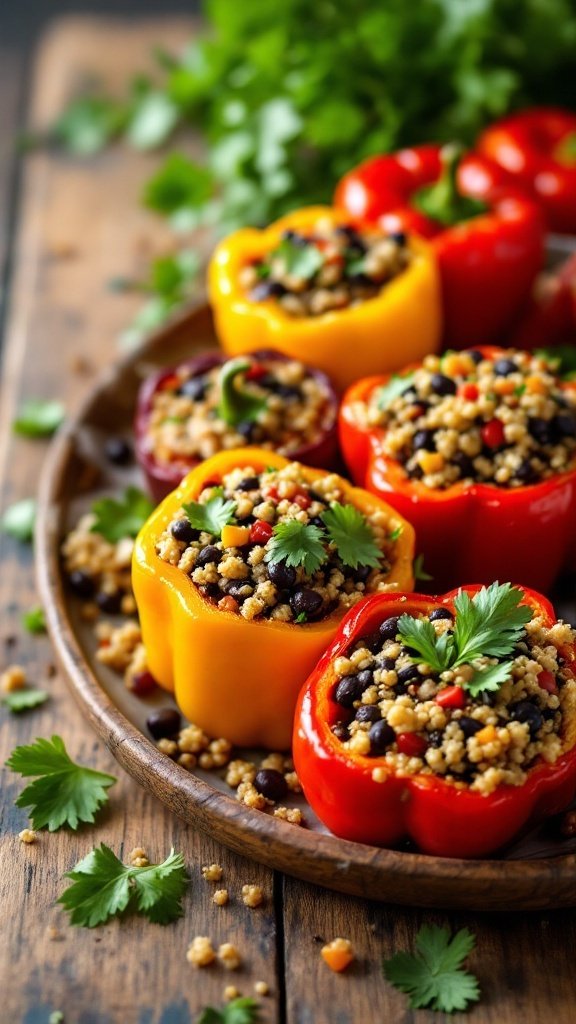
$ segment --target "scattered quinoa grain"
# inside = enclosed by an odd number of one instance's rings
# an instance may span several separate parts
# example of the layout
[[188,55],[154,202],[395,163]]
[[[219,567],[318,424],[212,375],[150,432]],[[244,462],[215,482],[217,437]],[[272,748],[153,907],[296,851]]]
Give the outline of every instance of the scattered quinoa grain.
[[229,985],[224,988],[223,993],[223,997],[225,1001],[230,1001],[239,997],[241,992],[233,985]]
[[218,864],[213,864],[202,867],[202,872],[203,878],[207,881],[213,881],[217,882],[221,880],[223,875],[223,868]]
[[213,898],[213,902],[218,906],[225,906],[229,901],[229,894],[227,889],[219,889],[214,892]]
[[274,813],[274,817],[295,825],[302,825],[304,820],[302,813],[299,808],[289,808],[283,806],[275,808]]
[[22,843],[27,844],[34,844],[37,840],[37,833],[33,829],[25,828],[20,832],[18,837]]
[[227,970],[237,970],[241,963],[241,958],[239,953],[235,946],[230,943],[224,943],[219,946],[217,955],[219,960]]
[[13,692],[24,688],[26,681],[26,675],[24,669],[19,665],[15,664],[9,666],[0,676],[0,691],[7,693]]
[[268,984],[263,981],[257,981],[254,985],[254,990],[256,994],[260,996],[264,996],[268,995],[270,990]]
[[202,936],[196,936],[193,940],[188,949],[186,955],[187,961],[197,967],[204,967],[213,963],[216,958],[216,954],[211,941],[208,937]]
[[163,753],[170,757],[172,757],[176,755],[178,751],[178,745],[175,741],[165,738],[163,738],[158,741],[156,745],[158,750]]
[[135,867],[145,867],[149,865],[149,861],[145,850],[141,847],[135,847],[129,854],[128,859],[130,864]]
[[245,905],[251,908],[257,908],[263,901],[264,895],[261,887],[257,885],[245,884],[242,888],[242,900]]

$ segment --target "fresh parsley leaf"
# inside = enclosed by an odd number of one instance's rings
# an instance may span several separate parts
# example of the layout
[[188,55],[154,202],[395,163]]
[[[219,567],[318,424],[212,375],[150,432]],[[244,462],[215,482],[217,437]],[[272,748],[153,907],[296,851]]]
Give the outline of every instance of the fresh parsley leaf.
[[29,710],[41,705],[48,699],[48,695],[45,691],[25,688],[7,693],[2,696],[2,703],[6,705],[11,712],[18,713]]
[[73,99],[67,108],[54,125],[51,134],[53,139],[65,147],[69,152],[81,156],[93,155],[102,149],[116,137],[124,128],[128,114],[128,105],[99,95],[88,95]]
[[287,275],[303,280],[310,280],[322,268],[324,260],[320,249],[312,242],[304,245],[296,243],[290,239],[284,239],[272,255],[272,257],[282,260]]
[[572,344],[537,349],[534,354],[546,360],[553,372],[563,377],[570,377],[576,370],[576,346]]
[[475,939],[468,929],[462,929],[451,937],[449,929],[433,925],[425,926],[420,929],[416,938],[416,952],[412,954],[399,952],[383,963],[384,976],[392,985],[408,995],[410,1008],[421,1008],[428,1007],[439,1012],[450,1013],[467,1008],[469,1004],[478,1000],[480,996],[478,982],[474,975],[461,967],[475,945]]
[[424,556],[421,552],[414,560],[413,565],[413,571],[415,580],[426,581],[430,581],[434,578],[424,570]]
[[388,539],[390,542],[394,543],[398,540],[401,535],[403,531],[403,526],[398,526],[389,534]]
[[46,632],[45,612],[41,606],[37,606],[25,612],[22,616],[22,622],[27,631],[32,634],[41,634]]
[[50,437],[63,422],[65,414],[64,406],[59,401],[48,401],[31,399],[23,403],[16,418],[13,422],[13,430],[18,434],[32,438]]
[[135,537],[149,517],[154,508],[153,504],[147,496],[136,487],[129,486],[120,500],[109,498],[100,499],[93,503],[92,510],[96,518],[94,523],[91,527],[91,532],[99,533],[112,544],[126,537]]
[[307,616],[306,612],[300,612],[296,617],[294,621],[298,624],[301,624],[307,621]]
[[264,560],[273,564],[282,562],[291,567],[302,566],[307,574],[312,575],[328,558],[325,546],[325,538],[322,530],[314,525],[300,523],[298,520],[290,520],[276,525]]
[[171,216],[179,213],[183,210],[196,210],[208,201],[212,194],[214,187],[212,173],[205,168],[179,153],[172,153],[146,185],[143,197],[144,205],[156,212]]
[[334,501],[321,516],[327,530],[330,541],[335,545],[339,556],[344,565],[357,569],[359,565],[375,568],[379,566],[382,557],[382,553],[375,540],[374,532],[364,516],[356,507],[350,504],[344,505]]
[[453,655],[453,637],[445,632],[439,636],[436,632],[432,623],[429,619],[418,619],[404,613],[398,620],[398,634],[404,644],[418,651],[419,655],[418,660],[426,663],[435,671],[441,673],[450,667]]
[[457,656],[454,665],[467,663],[483,655],[495,657],[505,657],[512,653],[515,645],[524,633],[524,627],[534,616],[531,608],[520,603],[524,597],[524,592],[508,583],[502,584],[495,582],[488,587],[484,587],[472,598],[464,591],[460,592],[454,602],[455,611],[454,640]]
[[35,500],[31,498],[27,498],[19,501],[13,504],[6,509],[0,521],[0,529],[5,533],[23,542],[30,542],[33,537],[36,515],[37,505]]
[[202,1010],[200,1016],[196,1019],[196,1024],[257,1024],[261,1020],[259,1004],[250,997],[240,997],[226,1004],[221,1010],[217,1010],[212,1007],[207,1007]]
[[148,150],[156,148],[164,144],[174,130],[179,120],[179,110],[166,93],[159,90],[149,90],[144,94],[136,105],[127,128],[127,138],[137,150]]
[[183,857],[172,849],[168,857],[162,864],[143,867],[125,866],[105,843],[93,850],[66,875],[73,882],[62,894],[58,900],[69,912],[72,925],[94,927],[125,911],[130,905],[154,923],[166,924],[182,916],[181,899],[188,883]]
[[225,500],[222,495],[222,488],[217,488],[217,493],[204,503],[194,501],[182,504],[183,509],[189,521],[194,528],[219,537],[224,526],[234,522],[234,514],[237,504],[232,500]]
[[70,758],[60,737],[55,735],[49,740],[40,738],[30,745],[16,747],[6,762],[7,766],[24,777],[37,777],[23,791],[16,801],[16,806],[30,809],[30,819],[35,829],[47,828],[52,832],[65,825],[75,830],[81,822],[93,823],[95,812],[109,799],[106,792],[116,781],[115,777],[74,763]]
[[219,374],[219,382],[220,398],[217,410],[218,416],[230,425],[235,426],[243,422],[253,422],[266,409],[267,403],[266,398],[257,396],[239,387],[239,375],[244,373],[250,369],[252,364],[244,357],[229,360],[224,363]]
[[380,410],[384,410],[388,408],[394,400],[402,395],[410,386],[414,377],[414,373],[410,373],[403,375],[393,374],[388,382],[380,388],[377,394],[377,405]]
[[512,662],[502,662],[475,671],[472,679],[465,683],[465,687],[470,693],[472,697],[476,697],[480,692],[497,691],[501,685],[509,679],[511,674]]

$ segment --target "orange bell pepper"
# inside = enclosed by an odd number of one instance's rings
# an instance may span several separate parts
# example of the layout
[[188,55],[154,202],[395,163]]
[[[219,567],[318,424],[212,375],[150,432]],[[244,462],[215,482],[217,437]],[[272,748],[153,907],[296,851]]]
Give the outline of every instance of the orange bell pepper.
[[208,268],[208,289],[220,341],[227,354],[236,355],[272,347],[294,358],[307,360],[329,375],[340,391],[361,376],[397,370],[407,361],[420,359],[439,347],[441,329],[440,285],[435,260],[428,243],[411,236],[408,243],[413,258],[409,266],[384,286],[378,295],[357,305],[311,317],[291,317],[274,298],[261,301],[252,300],[239,282],[243,267],[262,259],[279,246],[284,231],[311,232],[319,219],[329,219],[335,226],[351,224],[351,216],[330,207],[316,206],[293,211],[263,231],[247,228],[235,232],[216,248]]
[[[153,513],[136,539],[133,562],[133,586],[138,608],[149,669],[161,687],[173,692],[182,713],[212,736],[223,736],[238,745],[283,749],[290,746],[294,709],[299,689],[336,632],[344,611],[336,611],[320,621],[298,624],[268,619],[248,621],[235,612],[217,609],[182,570],[160,559],[155,550],[156,540],[175,517],[185,501],[196,500],[207,483],[219,480],[236,467],[251,467],[259,474],[269,466],[279,470],[290,463],[287,459],[256,447],[219,453],[195,468]],[[410,524],[378,498],[340,479],[346,499],[366,514],[382,509],[389,517],[391,533],[401,528],[395,543],[389,581],[391,590],[409,590],[413,584],[414,532]],[[302,466],[302,472],[311,485],[327,472]]]

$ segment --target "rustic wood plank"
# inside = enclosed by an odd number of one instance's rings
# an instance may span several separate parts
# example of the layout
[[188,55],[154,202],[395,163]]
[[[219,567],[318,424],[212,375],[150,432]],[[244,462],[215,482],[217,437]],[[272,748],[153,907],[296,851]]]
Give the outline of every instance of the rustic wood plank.
[[[40,836],[36,845],[23,846],[16,835],[26,824],[26,814],[12,806],[22,782],[4,768],[0,881],[5,914],[1,963],[2,1019],[45,1024],[51,1011],[62,1010],[68,1022],[87,1024],[188,1024],[204,1004],[221,1005],[224,986],[232,983],[249,996],[257,979],[269,983],[272,995],[263,1000],[266,1021],[277,1019],[276,944],[272,873],[241,860],[177,819],[124,775],[82,718],[61,677],[50,673],[52,654],[47,639],[27,637],[20,624],[21,613],[35,601],[30,551],[4,536],[0,540],[2,609],[0,669],[13,662],[24,663],[31,682],[45,684],[51,695],[49,704],[18,718],[1,709],[0,762],[18,744],[57,732],[63,736],[72,757],[120,776],[108,809],[100,816],[97,827]],[[87,163],[42,151],[31,156],[26,164],[22,192],[22,218],[15,251],[15,267],[0,400],[0,470],[2,506],[34,493],[46,446],[11,436],[10,423],[21,397],[61,397],[71,410],[93,378],[73,372],[73,359],[81,353],[96,370],[116,355],[116,334],[132,313],[133,297],[107,295],[106,282],[114,274],[137,275],[146,264],[150,251],[161,249],[167,237],[155,219],[138,208],[136,198],[154,160],[119,147]],[[183,852],[193,880],[185,901],[185,917],[164,929],[135,917],[94,930],[71,929],[54,901],[64,887],[63,874],[101,840],[125,857],[135,845],[144,845],[152,860],[162,859],[172,845]],[[33,125],[47,124],[87,71],[99,76],[112,88],[119,87],[131,71],[146,66],[152,44],[174,45],[188,38],[189,21],[125,22],[78,19],[58,24],[39,49],[31,114]],[[231,973],[217,965],[199,971],[185,961],[186,948],[195,934],[209,935],[215,944],[230,940],[244,957],[241,969]],[[223,885],[230,890],[230,905],[220,909],[212,903],[213,886],[201,879],[201,865],[216,861],[224,867]],[[239,892],[246,881],[263,886],[266,902],[254,911],[243,906]]]
[[[459,1024],[470,1020],[477,1024],[535,1024],[552,1019],[559,1024],[573,1024],[576,999],[576,979],[573,968],[573,952],[576,941],[576,924],[573,913],[558,911],[546,913],[493,915],[433,912],[388,907],[323,891],[290,878],[284,878],[285,971],[288,1024],[363,1024],[368,1021],[410,1024],[437,1024],[441,1015],[426,1010],[409,1011],[407,999],[384,980],[380,963],[398,951],[413,951],[415,933],[424,922],[447,926],[453,931],[466,926],[476,935],[477,945],[467,964],[477,976],[481,987],[481,1001],[469,1012],[441,1018]],[[323,943],[339,936],[352,940],[358,959],[342,975],[334,975],[319,956]]]
[[23,56],[0,39],[0,95],[2,99],[0,106],[0,333],[3,324],[9,276],[9,261],[10,241],[15,219],[16,197],[16,172],[19,161],[16,140],[19,131],[24,97],[25,60]]

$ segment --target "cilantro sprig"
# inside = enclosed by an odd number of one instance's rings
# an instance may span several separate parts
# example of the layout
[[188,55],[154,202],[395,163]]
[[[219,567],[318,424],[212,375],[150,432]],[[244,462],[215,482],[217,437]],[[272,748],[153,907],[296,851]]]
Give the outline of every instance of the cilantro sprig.
[[274,564],[282,562],[291,567],[302,566],[307,574],[312,575],[327,559],[324,533],[320,528],[314,525],[300,523],[297,519],[276,524],[264,561]]
[[63,741],[57,734],[50,739],[39,738],[33,744],[16,747],[6,762],[7,766],[24,777],[34,777],[35,781],[27,785],[16,801],[16,806],[30,809],[29,814],[33,827],[39,829],[47,827],[51,833],[65,825],[74,830],[82,823],[93,823],[95,814],[108,800],[107,790],[117,781],[115,777],[75,763],[69,757]]
[[109,847],[102,843],[81,860],[66,876],[72,880],[72,884],[63,892],[58,901],[69,911],[71,924],[89,927],[94,927],[131,908],[144,915],[152,922],[165,925],[183,915],[181,900],[189,880],[182,855],[173,850],[162,864],[140,867],[126,866],[120,861]]
[[111,543],[115,543],[126,537],[136,537],[141,528],[149,517],[154,508],[153,504],[144,493],[134,486],[129,486],[119,500],[112,498],[103,498],[93,502],[92,511],[96,519],[91,527],[91,532],[98,533]]
[[18,501],[8,507],[0,519],[0,530],[25,544],[31,542],[33,537],[37,508],[37,504],[34,498],[26,498]]
[[448,1014],[465,1009],[480,998],[480,991],[477,979],[473,974],[463,968],[463,964],[475,946],[475,938],[468,929],[462,929],[451,936],[449,928],[426,924],[420,929],[416,938],[416,950],[414,954],[400,952],[383,962],[383,971],[386,978],[392,985],[408,995],[410,1008],[427,1008]]
[[196,529],[219,537],[223,527],[234,522],[234,514],[237,504],[232,500],[226,500],[223,496],[223,488],[214,488],[215,492],[205,503],[195,501],[184,503],[182,507],[191,525]]
[[[463,664],[469,664],[484,656],[502,659],[510,655],[533,615],[532,608],[521,604],[525,593],[509,583],[501,584],[495,582],[488,587],[484,587],[471,598],[465,591],[461,591],[454,600],[455,617],[453,633],[437,634],[429,619],[418,619],[405,613],[398,620],[398,633],[404,644],[418,651],[416,660],[423,660],[435,671],[440,673]],[[496,690],[510,675],[512,660],[476,670],[471,680],[464,684],[473,697],[485,690]]]
[[61,402],[52,400],[29,399],[22,404],[12,426],[15,433],[31,438],[37,438],[50,437],[64,421],[65,409]]
[[286,237],[272,254],[272,258],[277,258],[282,261],[286,273],[292,277],[308,281],[312,279],[323,266],[324,259],[319,247],[312,242],[300,243]]
[[259,397],[239,387],[239,376],[249,370],[252,364],[246,359],[241,357],[227,361],[222,367],[219,376],[220,399],[216,410],[220,418],[230,425],[235,426],[243,422],[253,422],[266,408],[267,403],[265,397]]
[[44,609],[40,606],[35,606],[26,611],[22,615],[22,622],[26,630],[33,635],[38,635],[46,632],[46,623]]
[[329,559],[329,546],[333,545],[343,564],[356,570],[360,566],[377,567],[383,555],[375,540],[373,530],[360,511],[354,506],[333,502],[320,517],[324,525],[304,524],[295,519],[275,525],[265,560],[272,563],[284,562],[291,567],[302,566],[307,574],[312,574]]
[[12,713],[19,713],[36,708],[44,703],[48,698],[48,693],[42,690],[30,688],[25,688],[7,693],[2,696],[2,702]]
[[414,372],[403,375],[393,374],[387,383],[380,388],[377,393],[377,405],[380,410],[384,410],[388,408],[396,398],[400,397],[410,386],[414,377]]
[[197,1019],[195,1024],[257,1024],[261,1020],[259,1004],[250,997],[239,997],[224,1006],[221,1010],[217,1010],[212,1007],[205,1007]]

